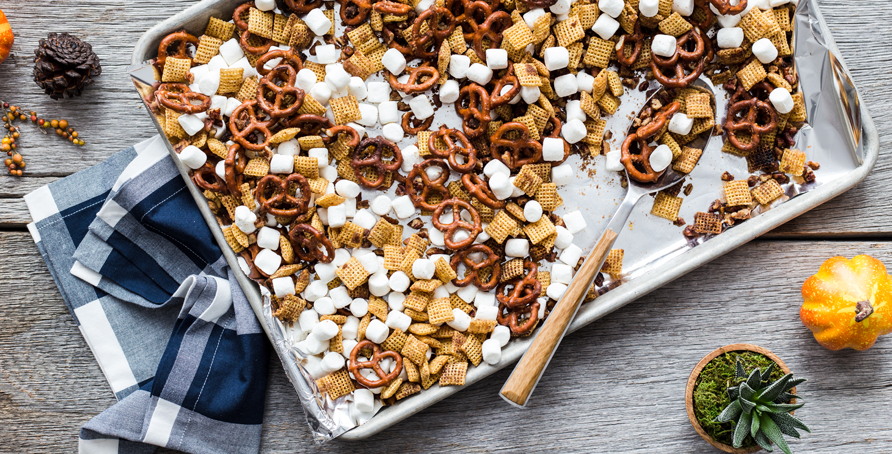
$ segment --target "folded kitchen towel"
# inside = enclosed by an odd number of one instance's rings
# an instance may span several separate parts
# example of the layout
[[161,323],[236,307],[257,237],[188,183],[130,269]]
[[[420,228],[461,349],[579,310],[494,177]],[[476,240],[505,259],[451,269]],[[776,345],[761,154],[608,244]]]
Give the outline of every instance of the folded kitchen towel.
[[190,452],[257,452],[259,448],[269,355],[269,343],[160,138],[156,137],[117,153],[102,163],[37,190],[25,197],[34,222],[28,227],[77,324],[119,402],[88,422],[80,432],[80,452],[112,453],[151,452],[158,446]]

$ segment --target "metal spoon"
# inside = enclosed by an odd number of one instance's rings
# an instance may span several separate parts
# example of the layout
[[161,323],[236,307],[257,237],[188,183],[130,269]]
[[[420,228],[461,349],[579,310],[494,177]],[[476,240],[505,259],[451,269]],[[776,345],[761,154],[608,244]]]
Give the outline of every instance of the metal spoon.
[[[550,314],[547,320],[501,390],[500,395],[512,405],[524,407],[576,314],[581,303],[622,229],[626,224],[634,207],[642,196],[663,190],[681,181],[685,175],[675,172],[670,165],[654,183],[640,183],[630,178],[627,170],[628,191],[594,249],[588,256],[562,297]],[[714,128],[692,142],[692,146],[702,145],[702,150],[712,137]],[[693,85],[704,88],[714,95],[714,88],[709,80],[701,76]],[[646,101],[644,108],[650,105],[652,100],[664,89],[661,88]]]

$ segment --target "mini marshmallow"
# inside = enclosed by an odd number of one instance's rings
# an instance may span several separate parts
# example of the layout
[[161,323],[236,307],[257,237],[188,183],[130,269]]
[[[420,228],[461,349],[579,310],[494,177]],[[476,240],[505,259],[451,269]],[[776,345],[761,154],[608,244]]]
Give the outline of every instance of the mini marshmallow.
[[450,56],[449,71],[453,78],[458,79],[465,78],[471,65],[469,56],[454,54]]
[[340,51],[336,47],[334,44],[318,44],[315,48],[317,62],[324,65],[336,63],[340,55]]
[[506,326],[501,325],[497,325],[493,330],[488,340],[496,340],[500,347],[504,347],[509,342],[511,337],[511,333],[510,329]]
[[568,231],[565,227],[561,226],[556,226],[556,232],[555,247],[559,249],[564,249],[570,246],[574,238],[574,235]]
[[349,305],[349,309],[352,315],[356,317],[361,317],[365,316],[368,312],[368,301],[364,299],[360,298],[354,298]]
[[241,105],[241,101],[235,98],[228,98],[226,107],[223,113],[224,116],[229,117],[235,109]]
[[351,77],[348,87],[349,93],[355,97],[360,101],[366,98],[368,93],[366,85],[364,80],[358,77]]
[[207,162],[207,155],[198,148],[192,145],[189,145],[179,153],[177,155],[180,161],[189,168],[194,170],[202,167]]
[[397,329],[406,333],[412,321],[411,317],[401,312],[396,311],[392,311],[387,314],[386,322],[386,326],[393,329]]
[[368,285],[370,293],[375,296],[382,297],[390,292],[389,277],[384,273],[376,273],[369,277],[368,281]]
[[295,82],[296,87],[300,88],[306,92],[309,92],[312,87],[317,83],[317,77],[315,73],[311,70],[306,68],[300,70],[297,74],[296,83]]
[[479,63],[474,63],[468,68],[466,76],[468,79],[481,85],[485,85],[489,83],[492,79],[493,75],[493,71],[488,67]]
[[744,32],[742,28],[736,27],[731,27],[727,28],[718,29],[717,38],[717,43],[720,48],[728,49],[729,48],[737,48],[742,45],[744,38]]
[[559,166],[552,167],[552,182],[559,186],[567,184],[573,181],[575,172],[569,164],[566,163]]
[[396,76],[401,75],[406,70],[407,62],[405,56],[398,50],[390,47],[384,54],[381,59],[381,64],[389,71]]
[[405,172],[410,172],[413,168],[415,164],[421,162],[420,153],[416,145],[409,145],[401,150],[403,159],[403,163],[401,165],[401,169]]
[[330,86],[324,82],[317,82],[311,87],[309,94],[316,100],[320,103],[324,105],[328,103],[332,95],[332,90]]
[[512,196],[514,186],[511,183],[510,177],[505,174],[500,172],[491,176],[488,183],[491,190],[498,200],[504,200]]
[[619,22],[615,19],[606,14],[601,14],[592,27],[592,31],[599,35],[602,39],[609,40],[616,32],[620,26]]
[[622,12],[625,6],[624,0],[599,0],[598,4],[600,11],[607,14],[613,18],[618,17]]
[[229,67],[232,68],[243,68],[243,73],[242,75],[243,79],[253,76],[258,74],[254,67],[246,57],[243,57]]
[[462,300],[468,303],[472,302],[475,298],[479,291],[477,287],[473,285],[468,286],[459,288],[456,293]]
[[201,118],[196,115],[188,115],[182,115],[178,118],[178,122],[189,135],[194,135],[204,128],[204,122]]
[[198,81],[199,92],[208,96],[215,95],[219,88],[221,77],[219,71],[211,71],[201,77],[195,76]]
[[653,152],[650,157],[650,163],[654,172],[661,172],[667,168],[671,164],[673,157],[671,149],[666,145],[660,144]]
[[298,324],[301,330],[305,332],[311,332],[313,328],[319,321],[319,317],[317,312],[313,309],[305,309],[299,316],[298,320]]
[[570,266],[575,268],[577,265],[579,260],[582,256],[582,251],[579,247],[574,244],[572,244],[563,250],[560,256],[560,260],[566,264]]
[[391,91],[391,85],[387,82],[367,82],[368,90],[368,95],[366,100],[371,103],[381,103],[389,100]]
[[435,4],[435,0],[420,0],[415,7],[415,9],[416,13],[420,15],[422,13],[428,9]]
[[434,262],[428,259],[417,259],[413,264],[412,268],[412,272],[416,279],[432,279],[434,275],[435,271],[435,267]]
[[393,142],[397,142],[401,141],[404,137],[404,130],[400,124],[393,123],[389,123],[382,127],[382,136],[388,140]]
[[693,126],[694,120],[690,118],[684,113],[676,113],[671,119],[668,127],[669,131],[683,136],[689,134],[691,131]]
[[220,110],[221,114],[225,109],[227,102],[227,97],[223,96],[215,95],[211,97],[211,104],[208,110]]
[[441,102],[446,103],[453,103],[457,101],[460,94],[460,88],[458,82],[452,79],[448,79],[444,84],[440,86],[439,94]]
[[346,207],[342,204],[334,206],[327,208],[328,220],[328,225],[335,228],[342,227],[346,224]]
[[360,138],[364,137],[366,134],[366,128],[354,122],[351,122],[346,125],[356,131]]
[[358,184],[346,179],[342,179],[335,183],[336,193],[341,196],[347,198],[353,198],[357,197],[360,193],[361,189]]
[[682,16],[689,16],[693,14],[694,8],[694,0],[673,0],[672,11],[677,12]]
[[354,403],[358,412],[365,413],[371,413],[374,409],[374,395],[372,391],[368,389],[360,388],[355,390],[353,394],[354,398]]
[[769,94],[769,99],[779,114],[786,114],[792,111],[795,107],[795,103],[790,93],[784,88],[776,88]]
[[[319,171],[320,176],[330,182],[336,180],[338,177],[337,172],[337,168],[329,165],[320,166]],[[326,194],[335,192],[333,183],[329,183],[329,185],[326,189]]]
[[490,48],[485,51],[486,65],[492,70],[504,69],[508,67],[508,55],[507,50],[498,48]]
[[443,247],[441,246],[445,246],[445,236],[443,232],[435,228],[428,228],[428,236],[433,245]]
[[[346,322],[342,325],[341,332],[344,339],[356,339],[358,333],[358,329],[360,321],[358,317],[354,316],[348,316]],[[307,312],[306,309],[301,315]],[[344,351],[352,351],[352,349],[346,350]]]
[[607,171],[623,171],[625,168],[621,161],[621,150],[610,150],[606,155],[606,162],[605,166]]
[[[311,302],[313,302],[325,296],[328,292],[328,287],[326,282],[319,280],[310,283],[305,290],[303,294],[305,299]],[[256,260],[255,263],[256,266]]]
[[291,174],[294,169],[294,160],[293,156],[290,156],[278,154],[274,154],[270,161],[269,168],[269,172],[275,174]]
[[279,267],[282,260],[280,256],[271,250],[267,249],[262,249],[257,255],[254,260],[254,265],[264,273],[272,276]]
[[410,278],[402,271],[396,271],[390,276],[389,281],[389,285],[392,290],[396,292],[405,292],[408,288],[411,283]]
[[337,90],[342,90],[347,89],[352,76],[344,69],[342,64],[339,63],[333,64],[326,65],[326,71],[325,82],[333,87]]
[[391,310],[400,311],[404,310],[404,303],[406,296],[401,292],[391,292],[388,296],[388,306]]
[[322,341],[315,338],[316,337],[309,336],[303,342],[303,346],[306,351],[312,355],[316,355],[320,354],[329,348],[330,342],[329,340]]
[[455,308],[452,310],[454,319],[446,322],[448,326],[458,331],[463,332],[467,330],[472,320],[470,316],[466,313],[460,309]]
[[[255,224],[257,217],[249,208],[243,205],[241,205],[236,208],[234,215],[234,222],[238,228],[247,234],[253,233],[256,229]],[[270,275],[274,273],[266,273]]]
[[426,120],[434,115],[434,107],[431,103],[430,98],[426,95],[419,95],[409,101],[409,105],[413,113],[418,120]]
[[525,257],[529,254],[530,246],[528,239],[508,239],[505,245],[505,252],[506,256],[511,257],[517,257],[521,258]]
[[639,0],[639,10],[644,17],[650,18],[656,16],[659,12],[659,8],[660,0]]
[[327,352],[324,356],[320,364],[320,366],[325,372],[330,373],[334,372],[343,368],[345,364],[345,360],[344,356],[339,353],[333,352]]
[[[728,15],[720,15],[716,14],[716,17],[720,26],[724,28],[728,28],[735,27],[741,22],[742,14]],[[710,7],[714,9],[711,4]]]
[[507,177],[510,176],[511,170],[504,163],[497,159],[492,159],[485,165],[483,170],[485,175],[490,178],[497,173],[502,174]]
[[386,215],[390,213],[392,206],[392,202],[389,196],[383,195],[378,195],[370,204],[371,211],[380,216]]
[[336,277],[337,277],[336,272],[338,266],[333,263],[318,263],[315,267],[316,274],[319,279],[326,284],[331,281]]
[[317,36],[322,36],[330,30],[333,22],[326,17],[321,8],[314,8],[304,17],[304,21],[308,28]]
[[410,197],[406,195],[398,197],[392,201],[392,206],[394,211],[399,219],[405,219],[415,214],[415,207]]
[[317,158],[318,167],[322,168],[327,166],[329,162],[329,157],[328,148],[311,148],[308,152],[308,156]]
[[226,61],[222,56],[218,54],[211,59],[206,66],[207,66],[208,71],[217,71],[221,69],[229,68],[229,65]]
[[245,56],[238,40],[234,39],[230,39],[221,45],[219,49],[219,54],[225,61],[227,65],[232,65]]
[[567,120],[561,130],[561,134],[566,141],[570,144],[575,144],[582,140],[588,133],[584,123],[578,119]]
[[339,286],[329,291],[329,297],[332,301],[333,304],[336,309],[341,309],[346,307],[351,304],[352,300],[345,286]]
[[537,102],[541,94],[539,87],[531,87],[521,86],[521,96],[524,101],[528,104],[532,104]]
[[750,0],[750,4],[751,4],[750,8],[755,7],[757,7],[762,10],[768,10],[772,8],[770,0]]
[[479,290],[474,299],[474,305],[479,308],[484,307],[496,306],[496,299],[494,293],[484,292],[479,292]]
[[373,228],[377,221],[374,215],[369,211],[365,209],[361,209],[356,212],[353,218],[352,222],[356,224],[365,229],[371,230]]
[[554,79],[554,92],[560,97],[567,97],[572,95],[578,93],[578,85],[576,76],[572,74],[565,74]]
[[476,311],[474,319],[479,320],[497,320],[498,312],[498,306],[486,306],[484,307],[479,307]]
[[379,320],[375,319],[370,322],[366,329],[365,337],[375,343],[380,344],[386,340],[390,332],[389,328],[383,323]]
[[652,53],[659,56],[670,58],[675,55],[677,48],[677,39],[671,35],[657,34],[652,41],[651,48]]
[[273,288],[275,295],[279,298],[283,298],[289,294],[295,294],[295,286],[293,281],[291,277],[280,277],[272,280]]
[[340,267],[349,261],[350,257],[350,253],[346,249],[340,248],[335,251],[335,256],[331,263],[332,266],[336,267]]
[[563,139],[559,138],[546,137],[543,141],[542,148],[542,159],[545,161],[561,161],[564,157],[565,148],[564,147],[565,143]]
[[551,298],[557,301],[561,298],[567,289],[567,285],[559,283],[551,283],[548,287],[546,291],[546,295]]
[[571,266],[561,263],[556,263],[552,265],[551,276],[551,282],[566,284],[570,284],[572,280],[574,274],[574,270]]
[[527,12],[522,15],[522,17],[529,28],[533,30],[535,23],[539,18],[547,13],[544,9],[540,8],[536,8]]
[[334,305],[333,300],[329,297],[326,296],[318,299],[314,302],[313,307],[320,315],[332,315],[336,313],[337,309]]
[[398,101],[386,101],[378,104],[378,115],[380,124],[385,125],[393,123],[400,123],[402,113],[398,110]]
[[778,50],[769,38],[762,38],[755,42],[752,47],[753,54],[758,58],[761,63],[766,64],[773,62],[778,57]]
[[490,338],[483,342],[482,347],[482,356],[484,362],[490,365],[494,365],[498,364],[501,358],[501,346],[499,341],[495,339]]
[[581,212],[578,210],[566,214],[562,216],[566,228],[571,234],[575,234],[585,229],[587,225],[586,221]]
[[[591,93],[594,87],[593,86],[596,78],[584,71],[579,71],[576,75],[578,88],[579,92],[583,92],[583,91]],[[579,103],[579,100],[575,100],[575,102]]]
[[259,248],[275,250],[279,248],[279,239],[281,235],[278,230],[267,227],[262,227],[257,235],[257,244]]
[[225,179],[225,161],[223,160],[219,160],[215,166],[215,172],[221,179]]
[[543,209],[540,203],[534,200],[529,200],[524,206],[523,211],[526,222],[532,223],[536,222],[540,220],[543,214]]
[[[339,333],[339,327],[331,320],[323,320],[313,326],[311,335],[317,339],[322,341],[334,338]],[[313,309],[316,309],[315,304]]]
[[362,125],[371,127],[378,123],[378,108],[372,104],[364,103],[359,103],[359,107],[361,118],[356,122]]

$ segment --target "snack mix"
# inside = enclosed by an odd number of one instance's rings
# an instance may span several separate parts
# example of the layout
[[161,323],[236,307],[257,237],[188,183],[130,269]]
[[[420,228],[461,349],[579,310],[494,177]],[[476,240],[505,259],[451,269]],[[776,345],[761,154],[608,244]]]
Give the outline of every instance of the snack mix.
[[[203,192],[244,272],[269,291],[275,316],[292,329],[299,349],[309,355],[303,365],[332,400],[351,394],[351,415],[360,424],[381,408],[433,386],[464,385],[469,365],[497,364],[510,338],[531,335],[565,291],[584,255],[573,236],[587,227],[582,212],[562,209],[561,187],[573,180],[578,169],[565,162],[574,153],[589,162],[604,154],[609,171],[627,170],[632,179],[651,182],[669,167],[689,174],[703,152],[688,145],[705,133],[724,134],[724,151],[746,157],[753,178],[724,182],[725,196],[684,230],[687,236],[712,235],[749,217],[750,210],[781,198],[788,176],[806,181],[815,177],[792,138],[806,118],[790,47],[794,6],[786,2],[710,0],[385,0],[381,1],[259,0],[238,6],[232,17],[211,18],[201,37],[180,30],[164,38],[154,65],[158,82],[146,100],[195,183]],[[620,150],[611,151],[604,137],[607,119],[616,112],[626,90],[648,90],[665,87],[642,112]],[[725,122],[718,125],[713,97],[691,85],[703,74],[733,95]],[[681,185],[656,195],[652,213],[680,225]],[[621,280],[623,250],[612,250],[602,273]],[[456,129],[433,122],[440,109],[453,118]],[[587,295],[589,300],[606,291],[602,274]]]

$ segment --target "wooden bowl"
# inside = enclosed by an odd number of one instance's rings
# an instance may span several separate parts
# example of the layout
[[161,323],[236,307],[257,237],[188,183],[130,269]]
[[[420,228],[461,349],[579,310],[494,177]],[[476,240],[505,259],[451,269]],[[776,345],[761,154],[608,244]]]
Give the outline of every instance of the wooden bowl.
[[749,351],[761,354],[767,357],[777,364],[785,374],[791,373],[789,369],[783,361],[769,350],[752,344],[732,344],[717,349],[705,356],[694,368],[688,380],[686,388],[685,402],[688,416],[691,423],[695,430],[702,438],[713,446],[722,451],[733,454],[747,454],[756,452],[762,449],[758,445],[748,448],[738,448],[715,441],[706,433],[697,420],[693,407],[693,395],[695,384],[701,372],[708,363],[717,357],[728,352],[739,351]]

